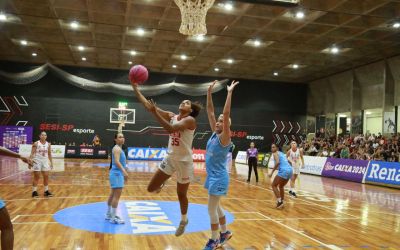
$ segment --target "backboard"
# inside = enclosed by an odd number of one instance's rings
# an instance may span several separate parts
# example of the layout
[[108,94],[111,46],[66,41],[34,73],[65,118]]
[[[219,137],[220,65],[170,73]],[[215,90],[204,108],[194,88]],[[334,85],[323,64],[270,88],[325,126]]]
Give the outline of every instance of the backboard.
[[114,108],[110,108],[110,123],[115,123],[120,124],[118,123],[124,122],[124,124],[135,124],[135,109],[128,109]]

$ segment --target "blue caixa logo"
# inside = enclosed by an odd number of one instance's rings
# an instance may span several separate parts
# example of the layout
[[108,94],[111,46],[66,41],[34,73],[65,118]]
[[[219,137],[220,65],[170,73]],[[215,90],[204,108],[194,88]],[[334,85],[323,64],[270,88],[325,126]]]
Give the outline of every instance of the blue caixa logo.
[[[119,225],[112,224],[103,218],[107,210],[107,206],[106,202],[101,202],[84,204],[63,209],[54,214],[53,218],[59,223],[65,226],[86,231],[113,234],[144,235],[155,235],[174,234],[180,222],[180,211],[179,202],[175,201],[135,200],[137,201],[120,201],[117,211],[117,213],[125,222],[125,224]],[[207,205],[199,204],[189,203],[188,215],[189,223],[184,233],[189,233],[210,230],[210,222],[208,218],[208,210]],[[226,219],[228,224],[232,223],[234,219],[233,215],[225,210]]]
[[400,163],[389,162],[375,161],[371,161],[369,165],[367,173],[365,177],[365,182],[368,183],[378,183],[387,185],[392,186],[400,186]]
[[160,161],[164,159],[164,158],[167,154],[167,149],[163,148],[143,148],[133,147],[129,147],[128,150],[128,159],[131,160],[151,160]]

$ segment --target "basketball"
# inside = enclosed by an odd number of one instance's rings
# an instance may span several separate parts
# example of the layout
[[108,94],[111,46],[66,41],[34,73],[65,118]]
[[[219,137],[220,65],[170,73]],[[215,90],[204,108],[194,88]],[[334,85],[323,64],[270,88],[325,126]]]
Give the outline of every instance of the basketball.
[[142,65],[136,65],[132,67],[129,72],[129,79],[132,85],[134,83],[140,84],[143,84],[148,78],[148,72],[147,68]]

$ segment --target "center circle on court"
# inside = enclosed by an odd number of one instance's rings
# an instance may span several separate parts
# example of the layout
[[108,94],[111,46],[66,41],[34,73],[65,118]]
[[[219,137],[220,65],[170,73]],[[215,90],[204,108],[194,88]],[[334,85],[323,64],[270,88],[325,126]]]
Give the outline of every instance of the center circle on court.
[[[179,202],[175,201],[139,200],[141,201],[120,201],[118,206],[117,213],[126,223],[119,225],[112,224],[104,218],[107,210],[107,206],[106,202],[89,203],[66,208],[55,213],[53,217],[57,222],[65,226],[77,229],[94,232],[112,234],[147,235],[155,235],[174,234],[179,225],[181,216]],[[207,205],[189,203],[188,217],[189,223],[186,228],[185,233],[192,233],[201,231],[210,230],[210,223]],[[225,210],[227,224],[234,222],[234,215]]]

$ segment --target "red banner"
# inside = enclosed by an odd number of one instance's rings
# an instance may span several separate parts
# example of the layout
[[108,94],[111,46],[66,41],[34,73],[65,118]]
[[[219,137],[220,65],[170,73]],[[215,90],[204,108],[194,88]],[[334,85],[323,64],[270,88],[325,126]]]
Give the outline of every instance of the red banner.
[[196,162],[205,162],[206,150],[197,149],[193,149],[193,161]]

